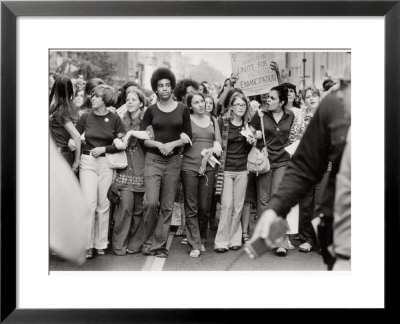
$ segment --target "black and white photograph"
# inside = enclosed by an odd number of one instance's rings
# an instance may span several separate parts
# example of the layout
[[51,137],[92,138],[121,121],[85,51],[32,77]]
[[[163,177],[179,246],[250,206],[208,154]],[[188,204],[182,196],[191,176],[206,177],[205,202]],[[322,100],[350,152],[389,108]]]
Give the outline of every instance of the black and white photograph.
[[351,271],[351,49],[313,50],[226,49],[222,50],[170,49],[74,49],[50,48],[49,53],[48,113],[49,137],[49,273],[144,271],[167,272],[290,271]]

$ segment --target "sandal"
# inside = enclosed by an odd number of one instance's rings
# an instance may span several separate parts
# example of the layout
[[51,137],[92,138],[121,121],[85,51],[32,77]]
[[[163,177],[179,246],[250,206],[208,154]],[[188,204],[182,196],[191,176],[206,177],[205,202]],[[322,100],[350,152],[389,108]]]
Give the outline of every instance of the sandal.
[[92,259],[93,257],[93,250],[91,249],[87,249],[86,252],[86,259]]
[[299,246],[299,251],[302,252],[307,253],[311,251],[312,247],[312,245],[307,242],[303,243]]
[[251,236],[247,233],[243,233],[242,235],[242,239],[244,243],[245,242],[249,241],[250,237]]
[[105,255],[105,253],[104,249],[96,249],[96,254],[100,256]]
[[180,242],[182,244],[188,244],[188,239],[187,238],[183,238]]
[[278,256],[282,256],[280,257],[286,256],[287,252],[287,249],[283,248],[284,247],[280,247],[276,249],[275,254]]
[[132,255],[132,254],[136,254],[140,252],[140,250],[132,250],[127,248],[126,251],[126,253]]
[[193,250],[189,253],[190,257],[197,258],[199,257],[201,253],[200,250]]

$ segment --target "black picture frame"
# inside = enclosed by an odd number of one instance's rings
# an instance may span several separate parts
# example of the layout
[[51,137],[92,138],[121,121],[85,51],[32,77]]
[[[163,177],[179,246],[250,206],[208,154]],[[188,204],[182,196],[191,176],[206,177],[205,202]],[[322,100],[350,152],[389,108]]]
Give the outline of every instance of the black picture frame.
[[[16,35],[16,18],[22,16],[380,16],[385,18],[385,250],[385,309],[389,310],[395,307],[396,299],[390,297],[398,283],[398,275],[394,266],[388,266],[392,257],[397,258],[398,253],[392,240],[397,237],[399,230],[399,177],[400,81],[400,1],[331,1],[326,1],[134,1],[102,1],[93,6],[93,2],[85,1],[62,2],[56,1],[2,1],[1,6],[1,196],[1,322],[10,323],[84,323],[133,322],[140,323],[152,321],[184,323],[226,320],[218,310],[212,315],[207,315],[203,312],[191,310],[164,310],[160,311],[148,310],[109,309],[96,310],[82,309],[16,309],[16,244],[17,180],[16,167],[17,163],[16,150],[17,139],[16,110]],[[366,249],[373,242],[373,233],[371,233],[371,242],[365,242]],[[236,310],[231,310],[229,317],[234,318]],[[368,152],[364,162],[368,163]],[[375,167],[371,166],[371,174]]]

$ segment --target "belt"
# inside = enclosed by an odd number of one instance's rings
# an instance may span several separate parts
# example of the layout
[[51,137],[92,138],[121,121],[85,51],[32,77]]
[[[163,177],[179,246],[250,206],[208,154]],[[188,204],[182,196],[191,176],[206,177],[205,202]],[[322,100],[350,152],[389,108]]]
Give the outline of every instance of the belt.
[[56,147],[57,151],[57,152],[62,153],[70,152],[72,151],[68,148],[70,147]]
[[[91,151],[89,150],[82,150],[82,154],[87,155],[91,155]],[[105,157],[105,153],[101,154],[97,157]]]

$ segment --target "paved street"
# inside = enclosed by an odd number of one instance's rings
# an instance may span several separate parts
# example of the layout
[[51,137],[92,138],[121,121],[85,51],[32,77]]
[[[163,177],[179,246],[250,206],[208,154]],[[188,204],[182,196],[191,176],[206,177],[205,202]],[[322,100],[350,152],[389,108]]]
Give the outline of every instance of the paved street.
[[[110,249],[105,256],[98,256],[81,266],[65,261],[53,256],[50,259],[50,271],[320,271],[327,270],[318,252],[303,253],[299,252],[297,248],[289,251],[286,257],[278,257],[271,251],[266,253],[258,259],[252,260],[241,250],[237,251],[230,251],[226,253],[220,254],[213,251],[213,243],[216,232],[209,230],[209,237],[206,247],[207,252],[203,252],[199,258],[192,258],[187,254],[188,246],[180,243],[183,237],[174,235],[176,232],[171,232],[168,239],[169,255],[167,259],[163,259],[152,256],[145,256],[142,254],[119,256],[114,255]],[[298,246],[299,242],[292,239],[293,245]],[[251,228],[254,228],[254,219],[251,223]]]

